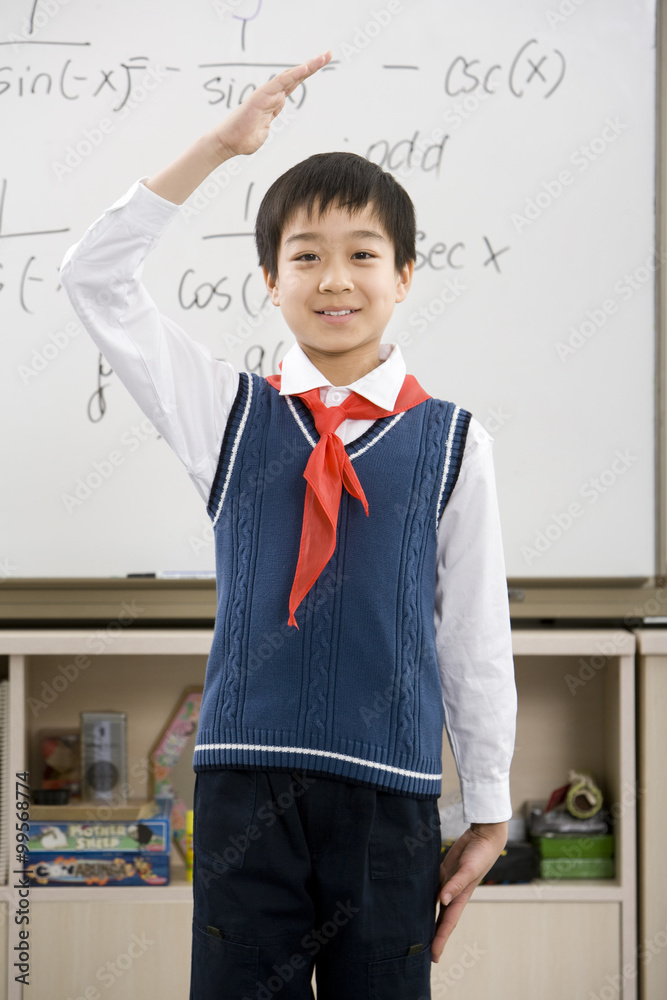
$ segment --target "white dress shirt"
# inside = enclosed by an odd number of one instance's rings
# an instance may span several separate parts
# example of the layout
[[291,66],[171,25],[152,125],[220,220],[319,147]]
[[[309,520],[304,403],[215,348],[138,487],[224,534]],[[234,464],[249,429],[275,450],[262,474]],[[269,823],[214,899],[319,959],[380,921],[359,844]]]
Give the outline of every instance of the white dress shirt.
[[[140,179],[90,226],[80,241],[67,251],[59,274],[75,311],[115,373],[182,462],[204,502],[208,501],[227,420],[238,388],[239,374],[230,363],[215,359],[209,350],[160,312],[141,281],[142,263],[180,207],[150,191]],[[460,473],[438,529],[436,600],[434,618],[447,733],[459,776],[466,822],[499,822],[510,818],[509,769],[514,746],[516,705],[507,586],[490,435],[473,416],[470,422]],[[398,344],[380,344],[381,365],[349,386],[331,386],[296,342],[283,358],[281,394],[294,394],[318,387],[324,405],[339,405],[352,389],[385,409],[392,410],[407,369]],[[359,437],[374,421],[346,419],[336,431],[346,445]]]

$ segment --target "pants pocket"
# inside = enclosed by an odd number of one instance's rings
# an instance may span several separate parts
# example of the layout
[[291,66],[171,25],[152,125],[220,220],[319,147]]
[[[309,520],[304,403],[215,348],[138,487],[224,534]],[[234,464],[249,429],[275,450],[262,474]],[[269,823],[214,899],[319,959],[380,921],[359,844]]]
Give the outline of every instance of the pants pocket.
[[406,956],[370,963],[368,967],[369,977],[369,1000],[430,1000],[431,996],[430,982],[431,966],[431,952],[429,944],[423,951],[411,956]]
[[255,807],[257,780],[257,772],[253,770],[229,769],[198,771],[195,784],[194,805],[193,850],[200,861],[200,865],[219,874],[229,868],[238,869],[243,867],[246,849],[249,843],[249,832]]
[[257,988],[259,957],[259,948],[230,941],[219,936],[214,927],[203,929],[197,922],[193,922],[192,956],[191,965],[190,1000],[221,1000],[222,995],[227,1000],[253,1000]]
[[440,858],[441,832],[437,800],[420,800],[377,791],[375,811],[369,841],[369,872],[372,879],[399,877],[418,873],[434,867]]

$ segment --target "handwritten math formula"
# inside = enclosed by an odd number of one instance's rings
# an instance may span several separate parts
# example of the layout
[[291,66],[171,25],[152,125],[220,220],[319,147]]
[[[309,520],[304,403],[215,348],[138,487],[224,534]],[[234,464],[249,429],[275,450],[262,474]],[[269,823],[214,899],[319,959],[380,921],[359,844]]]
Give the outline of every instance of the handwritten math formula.
[[[172,58],[145,48],[107,47],[92,33],[83,38],[58,36],[58,18],[46,19],[37,0],[32,0],[22,24],[0,36],[0,121],[18,108],[29,122],[67,109],[68,121],[80,114],[81,130],[51,158],[51,173],[64,192],[77,183],[79,166],[106,148],[108,135],[122,136],[123,123],[140,112],[150,130],[150,110],[143,103],[165,106],[192,99],[213,123],[240,104],[252,91],[294,63],[287,58],[267,59],[262,24],[268,5],[259,0],[222,3],[222,22],[227,30],[224,59],[184,59],[176,40]],[[438,83],[430,105],[406,128],[406,116],[398,117],[391,134],[371,117],[364,124],[366,138],[351,141],[337,121],[338,148],[350,148],[394,174],[409,189],[416,177],[430,185],[434,199],[448,176],[448,158],[459,139],[461,127],[484,105],[484,114],[493,114],[494,100],[528,105],[553,99],[566,77],[566,59],[560,47],[526,36],[494,59],[468,48],[445,48],[428,62],[388,60],[379,45],[371,60],[374,93],[399,85],[416,95],[425,76]],[[254,257],[253,220],[265,178],[246,166],[243,179],[235,182],[230,210],[223,214],[237,222],[198,233],[193,253],[184,245],[178,274],[172,274],[164,308],[187,329],[190,317],[205,316],[212,330],[217,355],[265,376],[275,371],[285,343],[268,321],[272,309]],[[67,198],[45,198],[42,226],[29,222],[21,196],[21,178],[3,167],[0,156],[0,307],[33,319],[39,329],[63,298],[57,274],[64,249],[76,240],[79,229],[67,215]],[[513,247],[489,224],[472,233],[449,229],[436,218],[426,216],[418,232],[416,273],[456,277],[471,273],[500,277]],[[88,397],[87,418],[98,424],[109,410],[104,393],[114,375],[99,357]],[[355,53],[354,34],[322,73],[337,76],[336,87],[343,87]],[[288,122],[309,109],[310,82],[294,89],[284,112]]]

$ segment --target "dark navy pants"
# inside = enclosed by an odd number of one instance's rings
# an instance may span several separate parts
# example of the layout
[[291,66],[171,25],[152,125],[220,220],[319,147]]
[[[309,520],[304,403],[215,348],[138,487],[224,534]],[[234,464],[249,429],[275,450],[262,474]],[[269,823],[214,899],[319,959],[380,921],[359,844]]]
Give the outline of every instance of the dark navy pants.
[[287,772],[222,769],[196,773],[194,806],[194,908],[190,1000],[313,1000],[311,981],[315,968],[318,1000],[430,1000],[431,942],[435,933],[441,839],[437,800],[419,800],[300,771]]

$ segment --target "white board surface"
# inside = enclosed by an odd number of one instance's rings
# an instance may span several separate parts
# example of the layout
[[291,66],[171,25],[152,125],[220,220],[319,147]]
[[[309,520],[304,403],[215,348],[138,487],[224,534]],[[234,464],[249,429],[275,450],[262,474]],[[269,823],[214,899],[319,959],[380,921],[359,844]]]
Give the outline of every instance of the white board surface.
[[[14,0],[0,11],[0,318],[3,354],[0,378],[3,488],[0,559],[4,577],[113,577],[130,573],[213,569],[214,555],[205,508],[180,463],[154,434],[114,374],[98,374],[98,351],[79,326],[57,276],[64,252],[133,181],[160,169],[273,73],[331,47],[335,62],[296,91],[281,129],[216,195],[204,186],[189,202],[198,212],[175,219],[145,265],[144,280],[162,312],[239,369],[271,374],[294,340],[277,310],[259,314],[265,296],[251,234],[261,195],[278,174],[315,151],[346,149],[368,156],[394,172],[416,203],[420,231],[418,268],[408,300],[398,306],[383,339],[400,343],[410,370],[433,396],[454,400],[471,411],[492,434],[508,577],[515,578],[650,576],[654,569],[654,324],[655,4],[638,0],[574,3],[474,0],[451,2],[240,0],[51,2]],[[76,508],[63,502],[81,483],[96,484]],[[123,461],[104,477],[108,454],[120,450]],[[262,319],[248,337],[248,317]],[[139,85],[149,71],[154,87]]]

